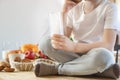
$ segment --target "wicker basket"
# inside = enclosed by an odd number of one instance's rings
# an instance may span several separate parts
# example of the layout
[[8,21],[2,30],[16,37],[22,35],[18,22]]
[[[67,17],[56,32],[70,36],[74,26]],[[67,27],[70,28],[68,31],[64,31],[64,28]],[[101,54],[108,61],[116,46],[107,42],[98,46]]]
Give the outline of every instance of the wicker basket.
[[33,69],[33,62],[13,62],[14,68],[18,71],[32,71]]

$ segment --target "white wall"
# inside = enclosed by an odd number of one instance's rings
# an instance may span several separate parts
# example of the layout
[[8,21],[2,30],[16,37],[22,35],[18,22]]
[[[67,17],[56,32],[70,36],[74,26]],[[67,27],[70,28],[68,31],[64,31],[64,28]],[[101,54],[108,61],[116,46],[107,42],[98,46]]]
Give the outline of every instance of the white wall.
[[[41,36],[45,31],[48,27],[49,25],[48,18],[48,14],[51,12],[56,12],[61,10],[61,2],[64,0],[0,0],[0,52],[2,52],[2,50],[13,49],[18,49],[18,45],[19,46],[24,43],[38,43],[41,38],[42,38]],[[0,57],[1,59],[1,54],[3,53],[0,53]]]

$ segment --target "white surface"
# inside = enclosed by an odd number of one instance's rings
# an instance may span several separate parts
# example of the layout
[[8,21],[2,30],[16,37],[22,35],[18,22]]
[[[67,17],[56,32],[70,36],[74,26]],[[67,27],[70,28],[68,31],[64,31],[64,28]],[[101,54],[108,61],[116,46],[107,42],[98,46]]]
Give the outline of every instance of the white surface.
[[[0,0],[0,52],[3,50],[12,49],[18,49],[21,44],[26,43],[39,43],[41,37],[48,27],[49,26],[48,21],[48,14],[51,12],[56,12],[61,10],[61,4],[63,0]],[[0,53],[0,58],[1,58],[1,54]]]

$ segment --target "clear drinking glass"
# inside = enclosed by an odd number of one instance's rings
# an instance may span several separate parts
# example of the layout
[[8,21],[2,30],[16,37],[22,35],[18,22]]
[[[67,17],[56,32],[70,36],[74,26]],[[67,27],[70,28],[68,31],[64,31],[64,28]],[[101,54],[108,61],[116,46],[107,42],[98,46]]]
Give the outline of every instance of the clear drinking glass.
[[50,27],[51,37],[53,34],[57,34],[64,35],[63,21],[62,14],[59,12],[55,13],[50,13],[49,15]]

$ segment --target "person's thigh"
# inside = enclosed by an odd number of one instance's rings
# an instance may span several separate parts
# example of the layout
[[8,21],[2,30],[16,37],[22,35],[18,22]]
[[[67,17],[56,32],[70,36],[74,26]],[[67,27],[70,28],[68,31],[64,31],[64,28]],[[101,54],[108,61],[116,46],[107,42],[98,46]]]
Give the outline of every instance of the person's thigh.
[[104,48],[96,48],[89,51],[89,52],[82,56],[72,61],[68,62],[63,65],[60,65],[59,68],[59,74],[68,75],[90,75],[98,72],[102,72],[107,69],[113,64],[115,63],[115,60],[113,55],[112,52],[111,52],[108,50]]
[[75,53],[63,51],[64,50],[58,50],[53,48],[51,44],[51,40],[49,35],[45,35],[47,36],[44,36],[41,40],[39,44],[40,48],[40,49],[43,53],[51,58],[52,58],[61,63],[64,63],[75,59],[79,57],[79,55]]

